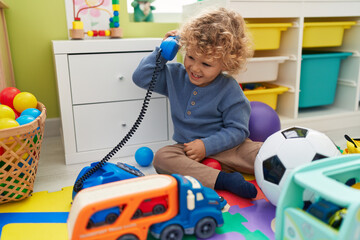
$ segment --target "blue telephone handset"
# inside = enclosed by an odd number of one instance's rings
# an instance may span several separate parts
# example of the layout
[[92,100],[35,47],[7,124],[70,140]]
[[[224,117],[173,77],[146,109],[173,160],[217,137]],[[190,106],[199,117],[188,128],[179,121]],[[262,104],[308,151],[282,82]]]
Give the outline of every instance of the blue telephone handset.
[[177,53],[179,48],[178,37],[179,36],[170,36],[161,43],[160,48],[162,51],[161,53],[162,57],[169,61],[173,60]]

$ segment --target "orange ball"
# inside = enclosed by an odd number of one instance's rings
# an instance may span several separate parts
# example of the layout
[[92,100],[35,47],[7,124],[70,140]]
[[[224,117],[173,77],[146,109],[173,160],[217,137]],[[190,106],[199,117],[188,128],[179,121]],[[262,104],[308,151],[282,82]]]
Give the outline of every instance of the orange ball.
[[20,92],[22,93],[18,93],[14,98],[13,104],[16,111],[20,112],[20,113],[26,109],[31,108],[36,108],[37,104],[37,100],[35,96],[32,94],[28,92]]

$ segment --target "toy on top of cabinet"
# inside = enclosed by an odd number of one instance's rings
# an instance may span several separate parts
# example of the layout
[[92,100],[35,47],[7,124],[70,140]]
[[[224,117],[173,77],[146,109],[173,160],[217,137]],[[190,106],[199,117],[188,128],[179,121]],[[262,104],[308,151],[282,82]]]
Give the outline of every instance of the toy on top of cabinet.
[[[101,0],[100,3],[92,5],[89,4],[88,1],[85,1],[86,6],[82,6],[76,13],[75,6],[75,1],[73,4],[73,16],[72,29],[70,29],[70,39],[84,39],[85,33],[90,37],[95,37],[99,36],[102,37],[121,38],[123,35],[122,29],[120,28],[119,15],[120,7],[119,0],[112,0],[112,7],[113,13],[111,14],[108,10],[104,8],[100,8],[104,3],[105,0]],[[110,29],[102,30],[90,30],[84,33],[84,24],[81,20],[80,16],[79,16],[81,12],[85,12],[89,10],[91,11],[97,10],[97,12],[104,11],[110,15],[109,24]],[[99,15],[99,13],[94,13],[90,12],[91,15]],[[91,25],[96,24],[91,22]]]
[[134,21],[137,22],[152,22],[154,21],[154,17],[153,16],[152,11],[155,10],[155,7],[150,5],[156,0],[134,0],[131,4],[131,5],[134,9]]

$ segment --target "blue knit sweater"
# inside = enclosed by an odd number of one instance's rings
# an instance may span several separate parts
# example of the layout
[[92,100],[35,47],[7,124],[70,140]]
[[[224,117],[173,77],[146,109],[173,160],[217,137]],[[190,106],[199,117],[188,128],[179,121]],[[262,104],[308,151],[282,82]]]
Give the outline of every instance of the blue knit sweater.
[[[160,57],[160,70],[154,91],[168,97],[170,104],[172,117],[174,128],[173,140],[179,143],[186,143],[200,138],[204,143],[206,150],[206,156],[212,155],[234,147],[242,143],[249,135],[248,125],[250,114],[250,105],[239,85],[233,78],[222,74],[218,75],[212,83],[204,87],[199,87],[191,83],[187,73],[183,65],[179,63],[168,63],[164,58]],[[133,74],[133,82],[140,87],[147,89],[152,78],[156,60],[156,55],[159,49],[158,46],[153,53],[142,59],[139,65]]]

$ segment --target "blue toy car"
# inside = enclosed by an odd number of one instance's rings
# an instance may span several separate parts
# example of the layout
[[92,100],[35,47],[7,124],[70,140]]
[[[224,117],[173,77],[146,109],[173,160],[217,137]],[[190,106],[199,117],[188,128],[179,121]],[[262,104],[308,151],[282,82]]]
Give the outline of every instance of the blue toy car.
[[[144,174],[138,169],[133,166],[129,165],[125,163],[118,162],[117,164],[107,162],[107,163],[97,170],[87,179],[83,183],[83,187],[82,189],[108,183],[137,177],[144,176]],[[114,222],[120,214],[120,209],[115,207],[115,208],[106,209],[102,211],[95,213],[90,219],[89,223],[87,227],[91,228],[99,224],[104,224],[102,223],[110,224]],[[75,182],[81,177],[88,171],[98,164],[98,162],[94,162],[89,166],[83,168],[80,172]],[[72,199],[74,199],[77,193],[73,190]]]
[[[107,162],[106,164],[105,164],[91,175],[90,177],[83,182],[83,189],[90,187],[121,180],[142,176],[145,176],[141,171],[133,166],[129,165],[125,163],[118,162],[117,164]],[[80,172],[75,182],[81,177],[88,171],[98,164],[98,162],[94,162],[89,166],[83,168]],[[78,192],[73,191],[72,198],[73,200],[77,193]]]
[[334,214],[339,210],[341,209],[339,206],[331,202],[327,201],[323,199],[320,199],[320,200],[310,205],[306,211],[316,217],[322,221],[327,224],[329,223],[329,220],[332,216]]

